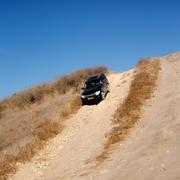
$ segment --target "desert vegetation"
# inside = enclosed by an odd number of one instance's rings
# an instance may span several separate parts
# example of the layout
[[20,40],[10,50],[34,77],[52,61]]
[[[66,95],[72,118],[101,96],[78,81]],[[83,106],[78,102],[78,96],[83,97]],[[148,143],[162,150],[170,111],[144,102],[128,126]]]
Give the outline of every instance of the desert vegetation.
[[142,114],[143,106],[146,102],[146,101],[152,97],[156,88],[157,81],[160,68],[160,61],[157,59],[144,59],[139,62],[136,67],[135,71],[134,78],[131,83],[130,89],[128,95],[122,104],[120,104],[115,113],[112,122],[114,126],[112,130],[108,133],[106,139],[107,137],[106,143],[105,141],[103,152],[96,158],[97,162],[98,163],[102,163],[107,157],[108,159],[108,153],[114,144],[124,140],[127,136],[127,135],[140,119]]
[[0,113],[3,109],[10,108],[24,108],[28,106],[36,103],[42,101],[45,97],[49,96],[53,96],[55,94],[63,94],[67,93],[70,89],[74,91],[74,92],[78,92],[79,91],[83,81],[91,75],[98,73],[107,73],[108,69],[104,66],[99,66],[101,67],[83,69],[70,74],[65,75],[58,78],[54,81],[53,82],[48,84],[49,83],[42,84],[38,86],[25,90],[22,92],[15,94],[9,98],[6,99],[0,102]]
[[89,76],[93,74],[101,72],[106,73],[108,72],[106,67],[98,67],[96,68],[82,69],[71,74],[60,77],[51,83],[43,84],[39,86],[32,88],[16,94],[0,102],[0,180],[4,180],[7,179],[8,175],[15,172],[18,164],[20,163],[24,163],[31,160],[34,155],[41,149],[45,146],[49,139],[51,139],[62,131],[64,127],[64,121],[67,119],[81,107],[81,103],[79,95],[79,91],[83,81]]

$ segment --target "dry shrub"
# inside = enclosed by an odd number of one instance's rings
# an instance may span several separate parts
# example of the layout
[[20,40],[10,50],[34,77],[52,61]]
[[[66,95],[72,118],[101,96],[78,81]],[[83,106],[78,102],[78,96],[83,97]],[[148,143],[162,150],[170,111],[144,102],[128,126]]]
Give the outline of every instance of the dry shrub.
[[46,120],[46,121],[41,124],[37,129],[35,133],[35,137],[36,135],[37,137],[40,141],[46,141],[51,138],[55,136],[61,132],[63,130],[64,126],[61,124],[57,122],[51,122]]
[[58,93],[63,94],[67,92],[71,89],[72,89],[77,92],[80,88],[81,85],[83,81],[91,75],[98,73],[107,73],[108,71],[106,67],[102,66],[99,67],[83,69],[67,75],[65,75],[59,78],[52,83],[47,84],[43,84],[21,92],[13,95],[13,96],[2,101],[1,102],[0,107],[0,111],[1,113],[1,108],[24,108],[35,103],[39,102],[44,98],[49,95],[53,95],[58,92]]
[[160,63],[158,59],[154,59],[150,60],[142,60],[138,63],[136,68],[136,72],[132,81],[128,95],[124,101],[122,105],[121,103],[114,115],[113,122],[115,126],[114,127],[107,136],[107,140],[104,146],[104,151],[96,158],[97,162],[98,163],[103,162],[108,156],[109,149],[110,149],[112,145],[117,143],[125,139],[131,128],[134,127],[137,122],[140,118],[142,112],[142,108],[145,103],[147,99],[151,98],[153,94],[156,87],[156,83],[157,81],[160,68]]
[[4,106],[2,102],[0,102],[0,119],[1,119],[3,115],[1,114],[3,114]]
[[62,111],[67,115],[63,117],[61,113],[58,122],[53,121],[53,123],[50,119],[46,119],[35,129],[34,130],[33,134],[35,141],[32,143],[26,144],[25,146],[20,149],[17,155],[6,155],[2,161],[0,163],[0,180],[2,179],[3,180],[7,179],[8,175],[13,173],[16,171],[17,167],[17,163],[24,163],[30,161],[35,154],[45,146],[46,142],[50,139],[54,137],[62,131],[64,127],[64,120],[65,120],[70,117],[69,116],[78,111],[78,110],[81,106],[81,102],[79,96],[74,95],[72,99],[68,104],[68,106]]
[[62,131],[63,127],[61,124],[61,126],[56,122],[52,122],[46,121],[40,125],[37,130],[33,133],[37,138],[35,142],[33,143],[26,144],[24,147],[22,147],[16,156],[12,155],[6,155],[3,160],[3,161],[0,162],[0,180],[5,180],[7,179],[9,174],[15,173],[15,172],[17,168],[17,163],[24,163],[30,161],[35,154],[45,146],[45,142],[51,138],[52,138]]
[[77,97],[76,95],[72,101],[71,101],[70,105],[70,109],[69,114],[73,114],[73,113],[77,112],[77,111],[81,106],[82,105],[81,100],[79,95],[77,95]]
[[45,142],[51,138],[52,138],[62,131],[63,127],[64,126],[59,126],[58,123],[53,122],[53,123],[47,121],[38,127],[40,128],[34,132],[34,134],[37,138],[37,140],[33,143],[30,144],[30,143],[21,148],[17,155],[16,156],[12,155],[6,155],[3,160],[3,161],[0,162],[0,180],[6,180],[10,174],[12,174],[16,172],[17,167],[17,163],[24,163],[30,161],[35,154],[45,146]]
[[3,105],[2,101],[1,103],[0,101],[0,112],[2,112],[4,108]]
[[17,163],[24,163],[31,160],[34,155],[41,149],[45,146],[44,145],[43,143],[39,141],[39,142],[37,141],[32,144],[28,144],[21,148],[17,155],[11,155],[7,154],[0,163],[0,180],[7,180],[9,175],[14,174],[16,172],[17,168]]
[[52,89],[59,92],[61,94],[65,93],[71,89],[72,88],[73,88],[75,92],[79,91],[83,81],[87,79],[90,76],[97,73],[107,73],[108,71],[106,67],[102,66],[99,67],[93,68],[91,68],[83,69],[75,72],[68,75],[65,75],[57,79],[52,85]]
[[60,114],[60,116],[62,119],[66,119],[70,117],[70,116],[78,111],[82,104],[81,101],[80,97],[78,95],[74,97],[72,101],[68,104],[66,104]]
[[5,160],[1,162],[0,165],[0,180],[6,180],[8,178],[8,174],[10,173],[14,173],[16,170],[16,166],[14,162],[7,162],[7,160]]
[[16,172],[17,168],[17,163],[24,163],[31,160],[31,159],[35,154],[37,151],[43,147],[43,144],[40,144],[36,142],[37,143],[31,144],[27,144],[26,146],[22,147],[18,154],[16,156],[12,155],[6,155],[3,160],[3,161],[0,162],[0,180],[7,180],[10,174],[12,174]]
[[17,156],[14,157],[14,161],[17,163],[24,163],[31,160],[34,155],[35,155],[37,151],[43,147],[43,144],[40,142],[33,142],[35,143],[31,144],[30,143],[25,145],[25,146],[21,148],[17,155]]
[[2,104],[3,102],[5,108],[25,108],[25,107],[40,101],[46,96],[52,93],[52,91],[50,85],[46,84],[43,84],[36,87],[22,91],[22,92],[15,94],[11,97],[2,101]]

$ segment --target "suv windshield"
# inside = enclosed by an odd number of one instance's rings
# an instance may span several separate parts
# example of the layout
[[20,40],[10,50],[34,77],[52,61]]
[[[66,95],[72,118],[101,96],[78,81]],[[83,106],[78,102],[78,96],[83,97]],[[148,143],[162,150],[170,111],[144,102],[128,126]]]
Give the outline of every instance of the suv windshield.
[[86,82],[85,85],[85,89],[91,88],[99,85],[100,83],[100,81],[96,79],[95,80],[91,80]]

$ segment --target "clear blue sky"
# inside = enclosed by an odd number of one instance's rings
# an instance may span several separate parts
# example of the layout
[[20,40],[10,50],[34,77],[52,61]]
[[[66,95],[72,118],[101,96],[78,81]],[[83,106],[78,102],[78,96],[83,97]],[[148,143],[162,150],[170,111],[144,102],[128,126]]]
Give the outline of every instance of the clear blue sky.
[[47,82],[52,80],[59,75],[70,72],[85,67],[91,67],[104,64],[113,70],[119,71],[123,71],[134,66],[139,59],[146,57],[163,55],[180,50],[180,1],[176,0],[0,0],[0,97],[1,99],[21,90],[43,82]]

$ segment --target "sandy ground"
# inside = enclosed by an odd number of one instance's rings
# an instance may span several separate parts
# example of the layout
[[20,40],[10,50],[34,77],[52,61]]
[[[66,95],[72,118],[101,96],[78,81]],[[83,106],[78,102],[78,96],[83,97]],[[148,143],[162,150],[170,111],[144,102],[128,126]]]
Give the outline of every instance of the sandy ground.
[[161,69],[157,90],[154,98],[149,101],[144,109],[141,120],[129,136],[127,140],[117,145],[111,153],[110,158],[98,167],[94,167],[92,161],[102,150],[103,145],[105,141],[105,135],[109,132],[112,127],[111,120],[114,113],[119,103],[123,101],[127,94],[133,74],[133,70],[122,74],[111,74],[109,78],[111,86],[111,90],[106,99],[97,105],[89,106],[83,106],[78,113],[73,116],[67,121],[65,130],[48,144],[46,148],[35,157],[32,162],[24,165],[20,165],[17,173],[9,179],[14,180],[63,180],[73,179],[76,180],[96,179],[105,180],[152,180],[171,180],[180,179],[180,113],[179,109],[180,105],[180,54],[175,54],[161,58]]

